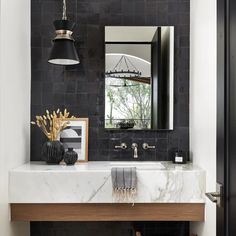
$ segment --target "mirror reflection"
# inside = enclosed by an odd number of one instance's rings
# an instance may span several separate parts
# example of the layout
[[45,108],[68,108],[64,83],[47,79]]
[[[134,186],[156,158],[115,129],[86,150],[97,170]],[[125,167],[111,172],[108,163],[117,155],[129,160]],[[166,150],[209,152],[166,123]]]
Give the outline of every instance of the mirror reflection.
[[105,28],[105,128],[114,129],[173,129],[173,72],[174,38],[174,27],[124,27],[110,26]]

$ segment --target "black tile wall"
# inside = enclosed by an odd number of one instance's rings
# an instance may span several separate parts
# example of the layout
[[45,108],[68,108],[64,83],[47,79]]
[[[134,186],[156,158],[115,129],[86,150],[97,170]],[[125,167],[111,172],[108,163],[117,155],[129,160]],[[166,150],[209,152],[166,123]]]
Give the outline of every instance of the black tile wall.
[[[89,130],[89,160],[132,160],[132,150],[119,151],[114,150],[114,145],[124,141],[130,146],[132,142],[137,142],[140,146],[144,140],[151,144],[157,146],[156,150],[145,151],[139,150],[139,160],[170,160],[173,149],[189,150],[189,23],[190,5],[189,0],[76,0],[67,0],[69,19],[76,21],[77,25],[74,35],[81,63],[75,66],[62,67],[48,64],[47,61],[52,44],[51,40],[54,34],[53,20],[61,18],[62,0],[32,0],[32,35],[31,39],[32,45],[32,77],[31,110],[32,117],[43,112],[47,109],[67,108],[74,115],[82,117],[89,117],[90,121]],[[108,131],[103,129],[104,109],[104,25],[175,25],[175,92],[174,131]],[[31,129],[31,160],[41,160],[41,147],[46,137],[36,128]]]
[[[156,150],[145,151],[139,150],[139,160],[170,160],[170,156],[175,149],[189,150],[189,12],[189,0],[67,0],[69,19],[76,21],[77,25],[74,35],[81,62],[78,66],[63,67],[51,65],[46,62],[48,58],[54,33],[53,20],[61,18],[62,0],[31,0],[32,6],[32,34],[31,38],[32,48],[32,78],[31,101],[31,112],[32,118],[37,114],[41,114],[47,109],[68,108],[72,114],[82,117],[89,117],[90,121],[89,134],[89,160],[133,160],[131,150],[121,151],[114,150],[114,145],[124,141],[130,146],[132,142],[137,142],[140,146],[145,139],[149,144],[158,146]],[[130,131],[126,132],[116,131],[107,131],[103,129],[104,106],[104,25],[175,25],[175,88],[174,131]],[[127,222],[105,222],[95,223],[89,222],[85,223],[73,222],[33,222],[31,226],[31,236],[85,236],[100,235],[104,236],[113,235],[132,236],[135,229],[141,231],[143,236],[187,236],[189,231],[189,224],[185,222],[141,222],[137,223]],[[46,137],[36,128],[31,129],[31,160],[41,160],[41,147]]]
[[128,222],[98,222],[100,223],[92,222],[35,222],[31,224],[31,236],[95,236],[135,236],[135,232],[137,231],[141,232],[142,236],[189,236],[189,222],[134,222],[136,223]]

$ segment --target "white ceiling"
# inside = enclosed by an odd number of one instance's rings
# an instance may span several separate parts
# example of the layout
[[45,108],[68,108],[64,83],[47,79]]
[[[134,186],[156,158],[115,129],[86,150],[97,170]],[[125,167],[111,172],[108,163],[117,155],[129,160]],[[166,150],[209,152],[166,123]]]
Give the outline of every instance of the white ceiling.
[[138,57],[151,63],[151,45],[149,44],[106,44],[106,54],[127,54],[133,56]]
[[157,27],[155,26],[106,26],[105,29],[105,41],[108,42],[151,42],[155,33],[157,29]]

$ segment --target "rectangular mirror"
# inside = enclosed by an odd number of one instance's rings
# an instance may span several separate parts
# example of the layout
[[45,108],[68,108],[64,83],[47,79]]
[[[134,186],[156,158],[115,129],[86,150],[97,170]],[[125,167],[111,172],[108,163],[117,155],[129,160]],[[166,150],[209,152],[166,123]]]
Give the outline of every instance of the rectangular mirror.
[[169,130],[173,129],[174,92],[174,26],[106,26],[105,29],[105,128],[110,129],[118,129],[145,130],[149,129],[160,130]]

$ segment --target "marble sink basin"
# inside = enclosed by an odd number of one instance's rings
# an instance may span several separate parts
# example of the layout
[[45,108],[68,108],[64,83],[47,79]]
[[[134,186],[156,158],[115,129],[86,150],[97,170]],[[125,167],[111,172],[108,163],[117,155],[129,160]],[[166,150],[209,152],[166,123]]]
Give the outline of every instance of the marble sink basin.
[[48,165],[43,162],[34,162],[28,163],[10,171],[9,176],[9,202],[12,203],[114,203],[112,190],[111,167],[131,167],[135,166],[137,169],[137,185],[138,192],[134,203],[205,203],[205,171],[198,167],[191,164],[181,165],[176,165],[170,162],[139,162],[135,161],[127,162],[122,161],[110,162],[97,161],[97,162],[78,163],[76,166],[56,165]]
[[133,162],[110,162],[110,166],[113,167],[135,167],[139,170],[164,170],[165,168],[165,166],[160,162],[139,162],[135,161]]

